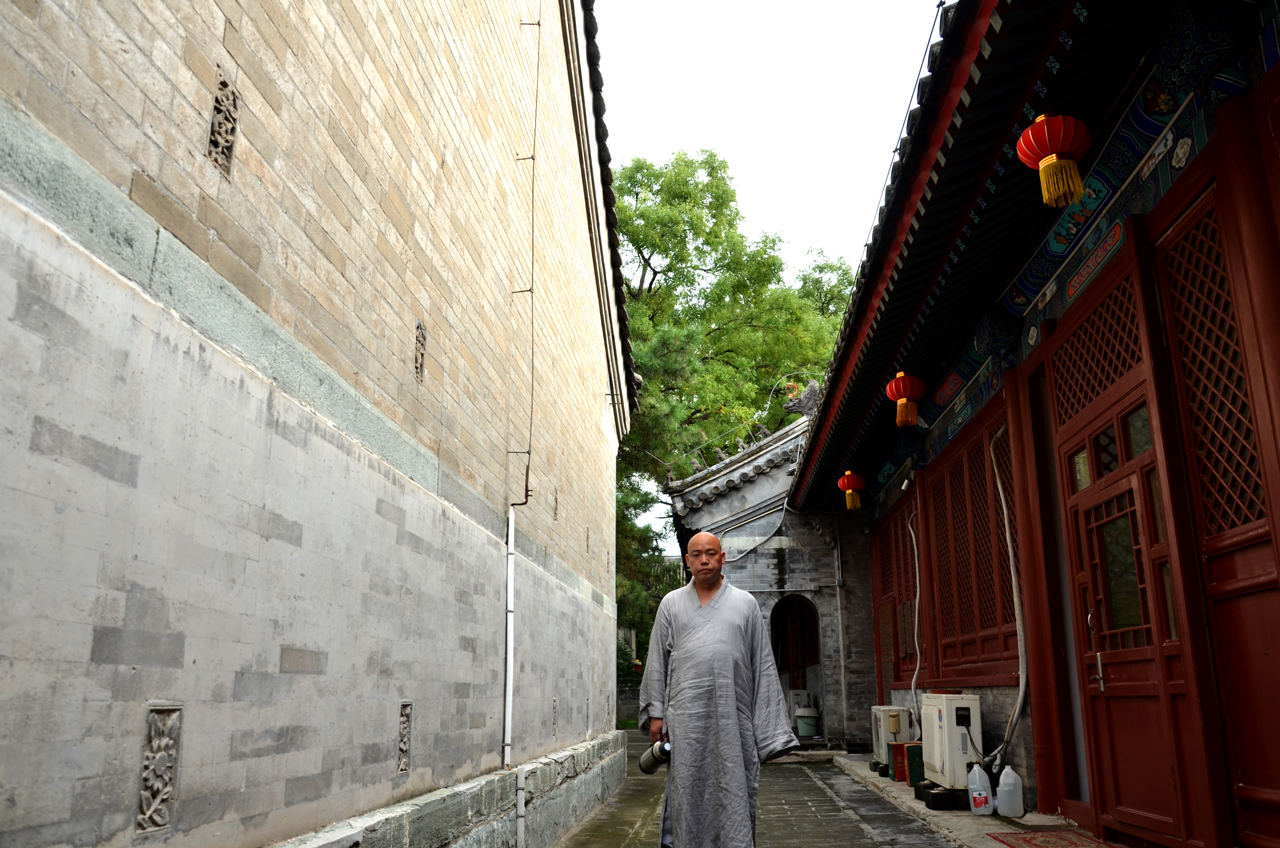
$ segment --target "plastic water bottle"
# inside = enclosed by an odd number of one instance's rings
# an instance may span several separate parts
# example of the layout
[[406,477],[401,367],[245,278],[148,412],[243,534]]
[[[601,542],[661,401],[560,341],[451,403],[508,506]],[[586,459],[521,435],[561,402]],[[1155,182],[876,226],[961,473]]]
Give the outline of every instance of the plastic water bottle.
[[1011,766],[1005,766],[1001,773],[997,788],[997,799],[1000,816],[1020,818],[1025,814],[1022,779]]
[[973,764],[968,773],[968,794],[970,810],[974,815],[993,815],[993,800],[991,783],[985,770],[980,764]]

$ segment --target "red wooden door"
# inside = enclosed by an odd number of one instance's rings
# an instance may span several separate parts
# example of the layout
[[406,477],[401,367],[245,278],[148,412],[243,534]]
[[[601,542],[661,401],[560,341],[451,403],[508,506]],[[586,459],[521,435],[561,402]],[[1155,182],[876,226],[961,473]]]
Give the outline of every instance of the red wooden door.
[[1073,626],[1090,772],[1091,803],[1099,825],[1167,845],[1206,844],[1208,796],[1204,763],[1205,737],[1196,700],[1189,693],[1181,569],[1187,545],[1175,526],[1169,500],[1167,431],[1152,378],[1152,353],[1142,285],[1129,247],[1115,260],[1086,303],[1078,304],[1080,318],[1060,330],[1048,359],[1058,468],[1071,581]]
[[[1277,333],[1277,316],[1252,314],[1244,257],[1252,247],[1238,237],[1251,211],[1241,203],[1242,186],[1228,194],[1213,186],[1183,212],[1155,244],[1155,262],[1164,303],[1190,488],[1189,499],[1209,616],[1237,843],[1252,848],[1280,848],[1280,725],[1275,721],[1280,700],[1280,588],[1267,492],[1267,476],[1276,476],[1275,426],[1262,366],[1264,348],[1259,335]],[[1256,269],[1250,285],[1276,286],[1275,267]]]
[[1169,717],[1173,707],[1163,648],[1176,631],[1176,618],[1170,605],[1169,551],[1159,471],[1155,469],[1149,407],[1141,385],[1119,404],[1083,426],[1062,452],[1070,493],[1065,504],[1070,517],[1076,630],[1084,645],[1079,652],[1092,759],[1095,763],[1098,811],[1104,825],[1181,837],[1183,831],[1178,786],[1175,732]]

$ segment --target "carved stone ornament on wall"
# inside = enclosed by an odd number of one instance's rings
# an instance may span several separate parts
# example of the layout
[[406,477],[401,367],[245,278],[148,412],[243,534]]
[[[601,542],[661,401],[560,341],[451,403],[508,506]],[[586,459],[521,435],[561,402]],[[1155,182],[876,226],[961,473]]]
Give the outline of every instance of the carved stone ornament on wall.
[[147,833],[162,830],[170,826],[173,818],[174,791],[180,742],[181,710],[176,708],[155,708],[149,711],[142,761],[140,799],[136,825],[138,833]]
[[399,728],[398,757],[398,773],[403,774],[408,773],[410,769],[410,746],[412,719],[412,703],[406,701],[400,705]]
[[231,83],[219,73],[217,90],[215,94],[207,155],[218,167],[225,176],[229,177],[234,151],[234,146],[238,131],[239,97]]

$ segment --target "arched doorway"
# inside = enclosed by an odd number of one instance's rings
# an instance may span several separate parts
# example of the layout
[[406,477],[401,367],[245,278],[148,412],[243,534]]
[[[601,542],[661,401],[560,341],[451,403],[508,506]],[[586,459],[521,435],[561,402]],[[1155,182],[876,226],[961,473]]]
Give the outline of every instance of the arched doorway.
[[771,645],[783,687],[786,694],[793,725],[797,730],[797,735],[812,736],[814,732],[802,733],[805,729],[812,729],[812,722],[797,721],[797,716],[816,718],[820,716],[822,697],[822,678],[818,612],[814,604],[803,596],[792,594],[784,597],[774,606],[770,618]]

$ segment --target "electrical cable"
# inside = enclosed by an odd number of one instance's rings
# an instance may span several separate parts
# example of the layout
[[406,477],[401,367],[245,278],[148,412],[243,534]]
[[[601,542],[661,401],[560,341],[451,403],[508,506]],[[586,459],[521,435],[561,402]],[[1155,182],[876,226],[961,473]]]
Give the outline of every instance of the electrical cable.
[[[970,726],[966,726],[966,733],[973,749],[978,755],[981,760],[985,763],[987,759],[982,753],[976,742],[973,738]],[[998,753],[1000,749],[998,747],[994,753]]]
[[920,705],[917,693],[917,681],[922,659],[920,651],[920,636],[919,611],[921,592],[919,555],[916,535],[911,522],[919,515],[917,511],[908,516],[907,525],[912,545],[915,569],[915,593],[913,619],[913,630],[915,653],[915,666],[912,677],[911,688],[912,703],[914,712],[912,716],[920,733],[922,740],[922,721],[920,713]]
[[[915,99],[918,82],[928,57],[941,10],[945,4],[945,0],[938,0],[935,11],[935,16],[930,28],[924,52],[917,73],[916,82],[912,84],[911,94],[908,101],[908,108],[903,117],[898,134],[900,139],[906,127],[912,108],[911,102]],[[877,217],[873,216],[867,232],[864,254],[869,246]],[[893,157],[891,158],[890,165],[885,174],[881,188],[881,195],[887,186],[892,172]],[[897,154],[900,146],[900,140],[895,142],[893,154]]]
[[649,455],[669,466],[699,451],[703,448],[752,424],[757,422],[767,414],[771,406],[772,398],[778,387],[787,377],[820,375],[824,372],[804,371],[797,371],[781,376],[775,383],[771,389],[764,409],[754,414],[751,418],[728,431],[710,439],[669,461],[664,461],[650,453]]
[[1004,755],[1020,720],[1027,687],[1027,668],[1026,645],[1019,572],[1014,556],[1013,538],[1009,510],[1002,479],[996,458],[995,449],[996,442],[1002,435],[1008,439],[1006,422],[992,437],[990,447],[991,458],[1003,514],[1006,548],[1008,554],[1019,655],[1019,685],[1017,701],[1007,724],[1003,742],[991,755],[996,769],[1003,763]]
[[511,502],[510,506],[524,506],[530,501],[529,479],[532,460],[532,435],[534,427],[536,379],[535,291],[536,251],[536,216],[537,142],[539,111],[542,31],[541,26],[541,6],[540,2],[537,21],[533,22],[521,22],[521,26],[535,26],[538,32],[535,59],[535,84],[530,156],[526,157],[517,157],[517,161],[531,161],[530,240],[530,272],[528,288],[512,291],[511,295],[529,293],[530,325],[530,392],[528,433],[526,450],[521,451],[508,451],[508,454],[525,454],[526,462],[523,501]]

